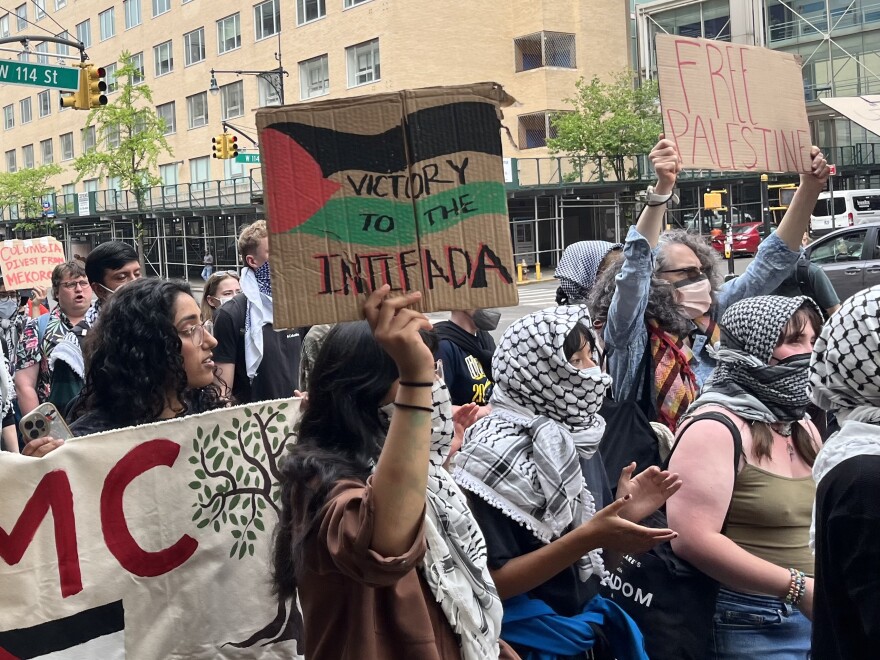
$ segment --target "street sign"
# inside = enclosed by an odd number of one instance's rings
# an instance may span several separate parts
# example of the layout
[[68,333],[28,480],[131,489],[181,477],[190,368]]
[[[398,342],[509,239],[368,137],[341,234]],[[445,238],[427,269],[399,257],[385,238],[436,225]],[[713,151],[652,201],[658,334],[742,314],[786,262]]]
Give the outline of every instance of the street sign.
[[257,164],[261,163],[260,156],[259,152],[253,152],[251,153],[238,153],[235,158],[235,163],[246,163]]
[[34,86],[68,90],[78,90],[79,78],[79,69],[64,67],[52,66],[11,61],[0,61],[0,83]]
[[828,164],[829,174],[831,176],[835,176],[837,173],[836,165],[834,164]]

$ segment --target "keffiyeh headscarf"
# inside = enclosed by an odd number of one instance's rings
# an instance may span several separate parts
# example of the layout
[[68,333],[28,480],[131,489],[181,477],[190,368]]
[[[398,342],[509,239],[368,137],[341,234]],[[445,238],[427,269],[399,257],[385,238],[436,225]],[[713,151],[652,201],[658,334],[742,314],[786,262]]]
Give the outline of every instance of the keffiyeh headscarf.
[[252,380],[255,376],[263,359],[263,325],[273,323],[273,311],[272,292],[269,261],[255,270],[248,268],[244,269],[240,282],[241,289],[248,302],[245,324],[245,360],[247,375]]
[[709,352],[719,363],[700,396],[687,413],[702,405],[716,403],[726,406],[745,419],[764,422],[770,424],[780,422],[789,425],[804,418],[806,406],[809,402],[807,390],[809,355],[796,355],[772,365],[768,363],[786,325],[804,303],[814,306],[821,319],[821,312],[812,300],[806,297],[757,296],[735,303],[723,315],[720,323],[722,327],[721,340]]
[[[452,404],[448,388],[440,381],[436,381],[432,390],[433,408],[425,525],[426,551],[422,564],[422,571],[430,589],[460,640],[463,660],[481,660],[498,657],[502,615],[502,604],[488,570],[485,540],[467,504],[466,498],[443,466],[450,453],[453,436]],[[380,409],[388,420],[393,412],[393,404]]]
[[814,347],[809,374],[809,393],[813,402],[821,408],[835,413],[842,429],[830,437],[818,454],[813,469],[816,484],[840,462],[857,455],[880,455],[880,428],[867,432],[857,432],[854,423],[880,425],[880,284],[857,293],[843,303],[840,309],[826,323]]
[[[492,411],[467,431],[462,450],[456,455],[453,475],[457,483],[528,529],[544,543],[549,543],[570,529],[590,520],[596,512],[595,502],[584,480],[579,457],[589,458],[596,452],[606,423],[597,413],[612,379],[606,374],[591,375],[573,366],[565,357],[563,347],[566,338],[579,322],[590,329],[590,318],[585,306],[568,306],[548,309],[526,316],[513,323],[504,334],[494,354],[492,366],[495,384],[491,399]],[[579,576],[584,581],[593,573],[606,577],[600,550],[593,550],[578,562]]]
[[609,252],[615,249],[623,249],[623,244],[618,243],[614,244],[604,241],[581,241],[569,245],[564,251],[555,271],[556,276],[560,282],[560,287],[566,295],[570,303],[585,301],[595,284],[600,265]]

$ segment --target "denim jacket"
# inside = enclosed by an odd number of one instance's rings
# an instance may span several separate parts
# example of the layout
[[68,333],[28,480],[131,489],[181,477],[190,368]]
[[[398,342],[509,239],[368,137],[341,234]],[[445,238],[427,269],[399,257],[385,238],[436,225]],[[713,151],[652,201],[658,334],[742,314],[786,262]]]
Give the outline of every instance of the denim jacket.
[[[654,254],[645,238],[632,225],[626,238],[622,271],[616,276],[616,288],[609,310],[604,332],[606,347],[609,353],[608,370],[613,379],[612,391],[615,399],[620,401],[629,396],[648,341],[648,333],[644,316],[646,310],[654,265]],[[795,266],[801,251],[793,251],[773,232],[760,246],[755,258],[742,275],[724,284],[715,294],[715,302],[708,314],[717,322],[729,306],[745,298],[770,294],[783,282]],[[694,341],[694,357],[691,366],[701,387],[716,365],[705,349],[705,335],[701,347]]]

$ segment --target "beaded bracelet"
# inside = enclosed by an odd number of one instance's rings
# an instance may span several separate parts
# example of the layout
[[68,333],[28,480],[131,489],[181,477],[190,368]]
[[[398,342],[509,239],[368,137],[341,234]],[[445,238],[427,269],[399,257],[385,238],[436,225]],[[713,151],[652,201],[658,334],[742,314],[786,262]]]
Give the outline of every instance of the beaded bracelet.
[[785,598],[785,602],[792,605],[798,605],[806,593],[806,573],[789,567],[790,579],[790,584],[788,592]]
[[429,413],[433,413],[433,408],[430,407],[406,404],[395,401],[393,405],[397,408],[417,411],[421,411]]

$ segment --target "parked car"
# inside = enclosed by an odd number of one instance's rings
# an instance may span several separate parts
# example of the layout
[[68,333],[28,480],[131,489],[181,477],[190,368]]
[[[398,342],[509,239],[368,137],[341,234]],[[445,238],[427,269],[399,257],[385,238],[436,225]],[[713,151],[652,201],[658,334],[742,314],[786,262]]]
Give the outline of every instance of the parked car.
[[820,266],[828,276],[842,301],[858,291],[880,283],[880,222],[871,222],[837,230],[813,242],[805,250],[812,262]]
[[[748,255],[755,255],[761,242],[766,236],[763,222],[746,222],[748,223],[737,224],[733,226],[732,241],[732,252],[735,256]],[[722,232],[713,234],[711,244],[713,248],[723,254],[725,250],[726,234]]]
[[[701,209],[690,216],[686,219],[685,227],[689,232],[710,234],[714,231],[723,231],[727,221],[727,208],[715,209],[716,210]],[[754,220],[749,213],[742,213],[735,205],[732,209],[732,220],[734,225],[751,222]],[[698,216],[702,218],[702,229],[697,220]]]
[[833,210],[831,202],[831,193],[827,191],[820,194],[811,217],[810,230],[811,236],[820,236],[836,229],[868,222],[880,221],[880,189],[870,190],[840,190],[833,193]]

